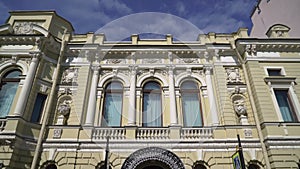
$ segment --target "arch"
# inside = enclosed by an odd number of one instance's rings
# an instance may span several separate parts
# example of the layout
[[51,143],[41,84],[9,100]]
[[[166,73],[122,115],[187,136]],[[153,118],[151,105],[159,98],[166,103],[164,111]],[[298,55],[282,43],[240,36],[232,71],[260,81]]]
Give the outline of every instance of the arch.
[[149,81],[145,83],[143,87],[143,101],[142,122],[143,126],[148,127],[161,127],[163,123],[162,112],[162,92],[161,85],[155,81]]
[[247,169],[259,169],[263,168],[263,165],[260,161],[256,160],[251,160],[248,162]]
[[201,105],[200,92],[198,84],[195,81],[191,80],[187,80],[180,84],[180,89],[181,97],[182,109],[183,123],[184,127],[198,127],[203,126],[203,113]]
[[129,79],[128,78],[125,74],[121,73],[119,73],[116,75],[113,73],[109,73],[107,74],[102,78],[100,80],[98,84],[98,86],[102,87],[106,84],[109,79],[111,79],[115,78],[120,79],[123,84],[124,87],[126,87],[130,85]]
[[21,61],[17,62],[16,64],[12,64],[12,63],[8,61],[8,62],[5,63],[5,61],[3,65],[0,65],[0,77],[4,76],[2,75],[9,71],[15,69],[20,69],[22,73],[22,75],[26,75],[28,71],[28,66],[25,62]]
[[18,69],[12,69],[10,70],[5,72],[0,80],[0,103],[1,101],[0,108],[0,117],[6,117],[9,113],[18,88],[19,86],[21,71]]
[[49,160],[45,162],[41,165],[41,169],[57,169],[57,165],[56,165],[55,161],[51,160]]
[[176,87],[180,86],[181,83],[186,80],[191,80],[193,78],[197,80],[201,83],[201,86],[207,86],[207,85],[204,79],[198,74],[193,73],[191,74],[187,72],[184,72],[180,74],[175,78],[175,86],[178,86]]
[[[105,163],[106,162],[102,161],[100,162],[96,165],[95,169],[106,169]],[[109,169],[113,169],[112,168],[109,164]]]
[[137,87],[142,87],[143,84],[146,79],[153,78],[153,77],[156,78],[162,82],[161,86],[163,86],[164,87],[169,85],[167,79],[166,81],[165,77],[160,74],[152,74],[149,72],[145,74],[144,74],[137,79]]
[[184,165],[178,156],[172,152],[165,149],[160,148],[156,147],[149,147],[147,148],[141,149],[136,151],[129,156],[125,161],[122,166],[121,169],[137,169],[138,166],[146,162],[152,161],[156,161],[163,164],[169,169],[184,169]]
[[198,160],[200,161],[196,161],[193,165],[192,169],[207,169],[208,168],[208,164],[204,161],[202,160]]
[[122,117],[123,97],[123,85],[121,82],[117,81],[110,81],[105,87],[105,91],[103,109],[102,113],[103,112],[101,121],[101,125],[106,127],[107,126],[113,126],[118,127],[121,125]]
[[43,27],[36,24],[32,24],[32,28],[33,30],[38,32],[42,34],[46,37],[48,36],[49,32],[44,28]]

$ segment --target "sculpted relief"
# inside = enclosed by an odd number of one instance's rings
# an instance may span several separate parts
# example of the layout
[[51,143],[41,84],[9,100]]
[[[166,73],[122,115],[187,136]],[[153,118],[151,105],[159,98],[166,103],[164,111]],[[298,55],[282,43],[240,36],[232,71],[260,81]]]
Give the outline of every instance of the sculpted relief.
[[227,83],[240,83],[242,82],[240,73],[238,68],[228,68],[226,69],[227,79]]
[[62,77],[62,83],[75,83],[77,82],[78,72],[78,68],[70,68],[68,69],[67,69],[63,72]]

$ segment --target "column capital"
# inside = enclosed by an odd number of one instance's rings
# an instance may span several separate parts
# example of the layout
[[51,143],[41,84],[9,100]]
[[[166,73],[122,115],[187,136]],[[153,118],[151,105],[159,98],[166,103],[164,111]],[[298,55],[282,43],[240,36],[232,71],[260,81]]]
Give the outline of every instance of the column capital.
[[32,62],[36,62],[37,61],[42,57],[43,53],[41,52],[30,52],[29,54],[32,58]]
[[127,66],[129,67],[131,73],[136,73],[136,72],[138,68],[138,66],[136,65],[131,65]]
[[213,68],[212,65],[205,65],[203,69],[204,69],[204,71],[205,75],[211,75],[212,73]]
[[176,66],[174,65],[167,65],[166,67],[169,73],[173,73]]
[[99,71],[101,67],[98,65],[94,65],[92,66],[91,67],[92,72],[93,70],[93,75],[99,75]]

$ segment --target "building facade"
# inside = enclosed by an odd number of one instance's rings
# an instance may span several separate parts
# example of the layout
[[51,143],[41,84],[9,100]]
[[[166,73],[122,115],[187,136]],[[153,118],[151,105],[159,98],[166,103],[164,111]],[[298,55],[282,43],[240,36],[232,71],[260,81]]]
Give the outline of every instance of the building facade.
[[286,25],[289,30],[289,35],[290,37],[299,38],[300,36],[300,23],[293,21],[295,17],[300,15],[300,11],[298,9],[300,5],[300,1],[298,0],[289,0],[288,2],[279,0],[258,0],[258,2],[256,6],[253,10],[251,15],[251,19],[253,23],[253,26],[251,30],[250,36],[255,37],[263,38],[267,38],[269,36],[267,33],[269,29],[270,28],[275,25],[279,24],[280,25]]
[[[267,38],[257,39],[248,37],[247,30],[242,28],[231,34],[218,34],[212,33],[199,35],[198,40],[191,42],[181,42],[172,39],[172,35],[166,35],[165,39],[140,39],[138,35],[131,35],[131,40],[118,42],[107,41],[104,34],[89,33],[85,34],[75,34],[72,24],[52,11],[13,11],[5,24],[0,27],[0,142],[0,163],[3,168],[62,168],[163,169],[205,169],[233,168],[232,156],[237,150],[237,134],[241,139],[246,167],[251,169],[266,168],[298,168],[300,156],[300,111],[299,96],[300,39],[288,38],[289,31],[284,24],[271,28]],[[285,33],[281,36],[276,36],[279,29]]]

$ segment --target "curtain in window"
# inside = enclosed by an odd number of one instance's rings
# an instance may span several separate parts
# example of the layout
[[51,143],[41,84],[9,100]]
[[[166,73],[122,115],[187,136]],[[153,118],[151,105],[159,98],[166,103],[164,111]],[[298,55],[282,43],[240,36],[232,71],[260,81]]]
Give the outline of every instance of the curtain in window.
[[8,115],[9,112],[17,90],[19,83],[19,75],[21,75],[21,72],[18,70],[14,70],[9,72],[1,79],[0,98],[0,117],[4,117]]
[[162,117],[161,110],[162,112],[161,97],[161,91],[160,86],[158,83],[154,82],[149,82],[144,86],[143,93],[143,126],[148,127],[158,127],[162,126]]
[[288,91],[286,90],[276,90],[274,91],[276,96],[276,97],[281,113],[283,120],[289,122],[295,121],[295,119],[293,117],[292,107],[291,107],[288,95]]
[[145,127],[154,127],[161,126],[161,98],[160,94],[152,94],[146,93],[144,96],[144,109],[143,122]]
[[120,94],[115,94],[107,93],[105,99],[105,113],[104,118],[107,124],[107,126],[120,126],[121,117],[122,101],[122,95]]
[[105,98],[104,109],[104,121],[102,121],[102,125],[105,126],[120,126],[121,122],[122,106],[122,96],[123,88],[120,82],[111,82],[106,88]]
[[203,126],[202,125],[202,115],[200,107],[199,92],[199,90],[197,84],[191,81],[186,81],[188,82],[184,82],[181,86],[182,101],[183,115],[184,126],[187,127]]
[[0,91],[0,117],[4,117],[8,115],[9,112],[13,101],[18,87],[18,83],[8,82],[7,83],[3,85]]
[[202,121],[201,116],[199,103],[198,94],[194,93],[186,93],[182,95],[182,100],[184,112],[184,126],[188,127],[197,126],[202,126]]

